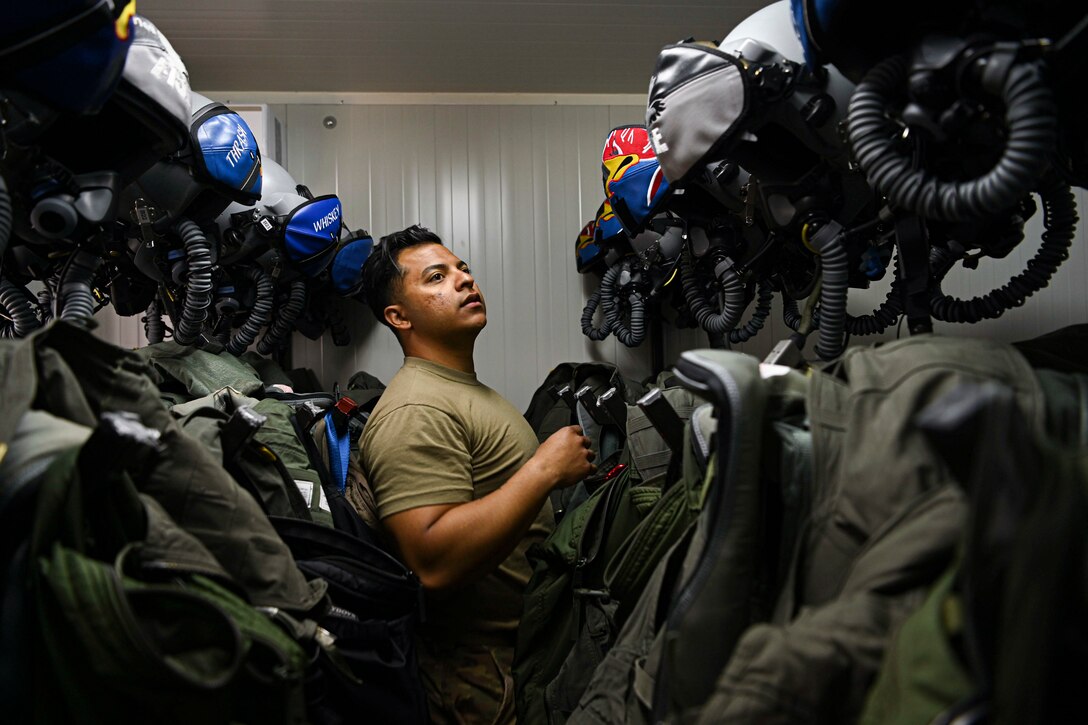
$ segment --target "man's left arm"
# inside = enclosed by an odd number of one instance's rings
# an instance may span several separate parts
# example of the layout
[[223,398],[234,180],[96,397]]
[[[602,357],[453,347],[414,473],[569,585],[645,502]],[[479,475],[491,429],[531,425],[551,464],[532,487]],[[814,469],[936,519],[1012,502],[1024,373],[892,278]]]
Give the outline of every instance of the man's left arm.
[[491,572],[508,557],[526,534],[553,489],[573,485],[594,471],[588,440],[577,426],[569,426],[558,431],[541,445],[530,459],[500,487],[483,497],[465,502],[415,507],[388,516],[383,522],[395,541],[405,563],[416,572],[425,588],[435,591],[459,588]]

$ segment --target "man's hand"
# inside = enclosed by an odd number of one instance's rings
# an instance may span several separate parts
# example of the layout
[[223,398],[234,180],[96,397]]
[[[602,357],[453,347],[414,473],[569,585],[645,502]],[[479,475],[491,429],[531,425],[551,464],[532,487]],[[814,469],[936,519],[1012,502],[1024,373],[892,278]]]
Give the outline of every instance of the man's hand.
[[580,426],[570,425],[558,430],[540,445],[530,461],[548,481],[552,481],[552,488],[564,488],[574,485],[595,471],[596,467],[591,461],[595,458],[595,454],[590,448],[591,440],[584,435]]

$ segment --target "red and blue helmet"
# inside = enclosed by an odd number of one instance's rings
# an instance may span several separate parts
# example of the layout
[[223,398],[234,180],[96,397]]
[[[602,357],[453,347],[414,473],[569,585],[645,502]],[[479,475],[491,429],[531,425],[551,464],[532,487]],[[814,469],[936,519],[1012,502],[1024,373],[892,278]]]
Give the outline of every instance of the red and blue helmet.
[[607,202],[611,214],[602,219],[602,238],[607,238],[622,231],[631,236],[638,234],[659,209],[661,203],[669,192],[669,184],[664,175],[645,126],[632,125],[618,127],[609,132],[602,153],[602,178]]

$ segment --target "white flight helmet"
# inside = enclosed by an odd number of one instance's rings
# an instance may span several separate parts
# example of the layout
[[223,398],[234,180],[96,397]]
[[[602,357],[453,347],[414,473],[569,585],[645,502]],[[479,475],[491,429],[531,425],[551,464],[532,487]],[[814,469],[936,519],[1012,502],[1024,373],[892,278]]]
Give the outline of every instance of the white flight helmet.
[[760,176],[794,173],[809,162],[809,157],[819,157],[845,169],[848,155],[838,127],[846,112],[852,84],[832,67],[815,72],[805,66],[803,50],[793,30],[789,0],[780,0],[745,19],[720,44],[693,42],[666,46],[659,55],[657,67],[651,79],[647,112],[647,125],[665,176],[674,185],[698,174],[711,162],[727,159]]

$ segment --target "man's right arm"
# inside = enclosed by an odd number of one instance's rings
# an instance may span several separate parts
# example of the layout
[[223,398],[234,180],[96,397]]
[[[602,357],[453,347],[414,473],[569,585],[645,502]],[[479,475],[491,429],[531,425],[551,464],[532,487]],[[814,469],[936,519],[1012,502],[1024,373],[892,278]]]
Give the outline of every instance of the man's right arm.
[[534,455],[500,487],[484,497],[466,502],[416,507],[389,516],[382,521],[395,540],[405,562],[420,578],[424,587],[430,590],[455,589],[478,579],[496,568],[514,549],[525,535],[552,490],[573,485],[594,471],[589,441],[578,426],[568,426],[558,431],[541,444]]

